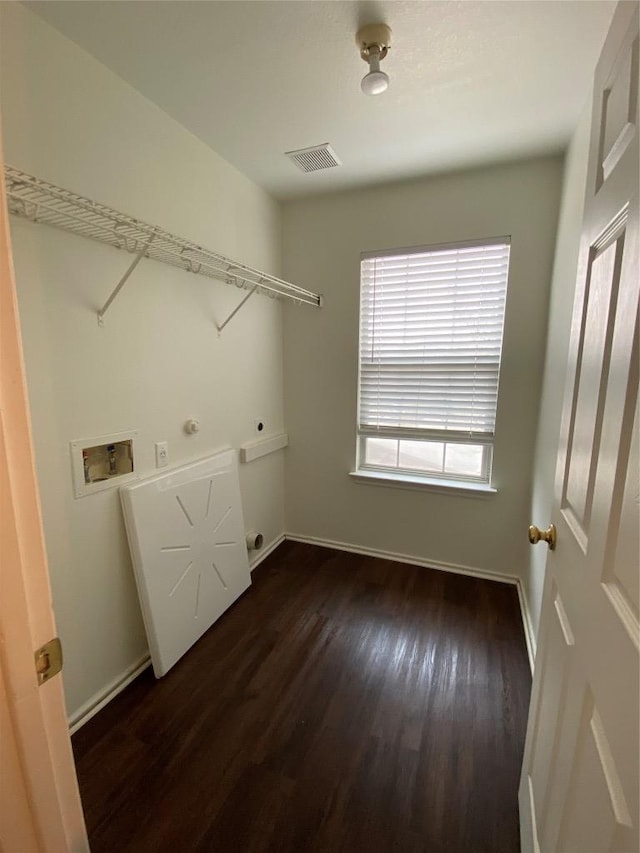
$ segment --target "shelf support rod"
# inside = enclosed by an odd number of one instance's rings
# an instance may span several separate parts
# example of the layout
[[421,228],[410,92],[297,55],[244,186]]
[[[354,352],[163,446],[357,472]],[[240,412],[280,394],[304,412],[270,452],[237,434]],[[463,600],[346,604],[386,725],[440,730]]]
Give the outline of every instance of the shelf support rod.
[[144,256],[154,238],[155,234],[153,234],[138,253],[133,261],[103,306],[98,312],[97,316],[98,320],[98,325],[104,326],[104,316],[111,305],[140,261]]
[[240,310],[256,291],[259,285],[260,284],[255,284],[251,290],[241,301],[231,313],[224,321],[221,325],[216,325],[219,335],[224,328],[230,321]]

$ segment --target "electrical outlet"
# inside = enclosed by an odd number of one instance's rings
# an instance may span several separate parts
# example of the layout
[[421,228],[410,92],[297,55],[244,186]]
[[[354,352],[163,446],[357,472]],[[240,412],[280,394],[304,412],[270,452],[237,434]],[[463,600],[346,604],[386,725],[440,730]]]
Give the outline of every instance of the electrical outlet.
[[256,435],[260,436],[264,434],[266,429],[266,425],[263,419],[255,419],[254,423]]
[[155,449],[156,467],[160,468],[168,466],[169,462],[168,447],[168,442],[164,441],[155,443]]

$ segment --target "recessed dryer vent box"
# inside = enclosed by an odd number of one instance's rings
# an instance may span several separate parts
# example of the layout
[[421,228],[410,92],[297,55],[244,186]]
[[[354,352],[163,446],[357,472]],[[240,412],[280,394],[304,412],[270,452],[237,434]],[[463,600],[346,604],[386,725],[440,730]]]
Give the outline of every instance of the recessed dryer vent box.
[[99,491],[118,486],[137,478],[134,459],[134,442],[137,432],[126,432],[86,439],[75,440],[70,443],[75,498],[80,498]]

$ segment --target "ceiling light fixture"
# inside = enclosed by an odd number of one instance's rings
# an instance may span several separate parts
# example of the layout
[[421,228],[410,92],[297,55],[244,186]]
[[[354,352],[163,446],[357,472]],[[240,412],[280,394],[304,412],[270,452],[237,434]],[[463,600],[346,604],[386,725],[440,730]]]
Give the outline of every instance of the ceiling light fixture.
[[356,43],[360,50],[361,58],[369,64],[369,71],[363,78],[361,82],[362,91],[368,95],[377,95],[387,90],[389,83],[389,76],[380,70],[380,62],[386,56],[391,44],[391,29],[385,24],[379,23],[366,25],[359,30],[356,36]]

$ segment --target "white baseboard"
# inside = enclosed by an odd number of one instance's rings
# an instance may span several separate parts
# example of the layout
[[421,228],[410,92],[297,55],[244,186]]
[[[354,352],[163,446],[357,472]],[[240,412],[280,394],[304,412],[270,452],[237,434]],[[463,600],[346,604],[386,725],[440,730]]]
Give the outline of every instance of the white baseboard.
[[250,570],[251,572],[277,548],[285,539],[285,534],[283,533],[278,536],[268,545],[261,548],[250,561]]
[[285,538],[289,540],[365,555],[447,572],[471,576],[494,581],[517,585],[519,581],[518,577],[479,569],[474,567],[419,558],[406,554],[391,552],[320,538],[300,535],[292,533],[286,533]]
[[524,631],[527,650],[531,672],[533,675],[536,652],[536,639],[532,622],[531,615],[525,590],[521,580],[519,579],[517,584],[517,588]]
[[69,718],[69,724],[70,734],[74,734],[78,730],[121,692],[141,673],[151,664],[150,655],[146,653],[141,658],[105,687],[98,692],[75,712]]

